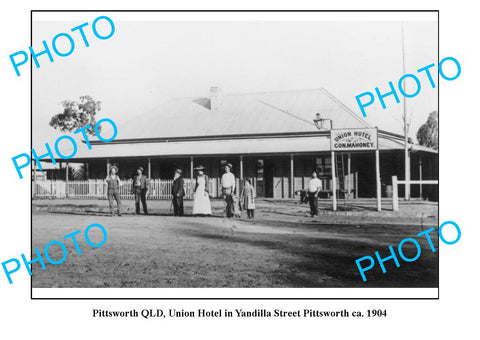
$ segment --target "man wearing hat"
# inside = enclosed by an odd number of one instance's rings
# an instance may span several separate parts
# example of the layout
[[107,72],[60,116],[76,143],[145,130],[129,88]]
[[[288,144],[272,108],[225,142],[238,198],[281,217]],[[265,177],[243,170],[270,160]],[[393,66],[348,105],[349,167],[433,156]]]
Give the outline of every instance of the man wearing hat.
[[116,200],[117,204],[118,211],[118,215],[121,216],[121,205],[120,194],[119,190],[120,190],[121,183],[120,179],[118,175],[118,167],[114,165],[109,167],[109,173],[105,180],[106,180],[107,184],[107,195],[109,203],[110,212],[110,216],[114,216],[114,200]]
[[173,198],[172,198],[174,209],[174,216],[184,216],[183,198],[185,194],[184,187],[184,181],[182,175],[182,170],[180,169],[176,169],[174,176],[172,187],[172,193],[171,191]]
[[148,214],[147,206],[146,202],[147,184],[147,177],[143,173],[144,169],[141,167],[137,167],[137,175],[133,178],[132,187],[132,192],[135,196],[135,202],[136,214],[140,214],[140,200],[142,203],[144,214]]
[[227,163],[225,166],[225,172],[222,176],[221,181],[222,189],[222,193],[226,203],[226,216],[231,218],[234,214],[233,196],[235,188],[235,177],[231,171],[232,167],[232,163]]

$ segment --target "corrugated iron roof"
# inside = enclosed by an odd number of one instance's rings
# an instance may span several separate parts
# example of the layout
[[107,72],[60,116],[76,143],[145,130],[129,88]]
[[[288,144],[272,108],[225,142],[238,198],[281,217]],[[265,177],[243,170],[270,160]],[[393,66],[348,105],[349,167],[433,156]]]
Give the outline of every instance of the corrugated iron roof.
[[[358,116],[327,91],[322,88],[319,89],[223,95],[220,93],[218,109],[214,109],[210,97],[179,98],[168,101],[156,108],[118,127],[118,136],[113,143],[95,143],[90,151],[83,145],[79,148],[75,160],[103,158],[162,156],[166,157],[200,155],[245,154],[307,153],[331,150],[328,131],[319,132],[313,122],[316,112],[321,113],[322,117],[332,119],[334,129],[372,127],[364,118]],[[388,128],[377,127],[383,131],[379,131],[379,150],[404,149],[402,136],[387,132]],[[413,150],[429,152],[437,152],[428,148],[412,145]]]
[[371,127],[366,120],[358,116],[339,101],[325,89],[321,89],[237,94],[222,94],[218,95],[219,104],[218,109],[210,109],[210,97],[181,98],[169,100],[158,107],[120,126],[117,140],[126,139],[161,138],[194,136],[283,133],[317,131],[313,122],[316,112],[321,113],[322,117],[332,119],[335,128],[342,128]]

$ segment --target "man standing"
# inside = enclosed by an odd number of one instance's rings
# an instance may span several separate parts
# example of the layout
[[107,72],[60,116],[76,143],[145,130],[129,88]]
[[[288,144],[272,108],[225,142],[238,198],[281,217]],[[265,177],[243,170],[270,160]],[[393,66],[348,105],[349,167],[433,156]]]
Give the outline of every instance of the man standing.
[[118,213],[119,216],[122,216],[121,211],[120,189],[121,183],[119,176],[117,175],[118,171],[118,167],[114,165],[110,167],[110,174],[106,177],[107,187],[107,195],[109,203],[110,211],[110,216],[114,216],[114,205],[113,200],[115,199],[117,203]]
[[315,169],[312,173],[312,177],[309,181],[308,190],[308,196],[310,207],[310,213],[312,217],[317,216],[318,216],[318,195],[320,191],[322,188],[322,183],[320,179],[318,179],[318,175]]
[[172,198],[174,209],[174,216],[184,216],[183,198],[185,194],[184,187],[184,181],[182,175],[182,170],[180,169],[176,169],[172,186],[172,194],[173,198]]
[[148,190],[147,187],[147,177],[143,175],[144,168],[140,167],[137,170],[137,175],[133,178],[132,187],[132,192],[135,196],[135,202],[136,214],[140,214],[140,200],[142,203],[144,214],[148,215],[146,200],[146,194]]
[[231,162],[225,165],[225,172],[221,178],[222,192],[224,199],[226,203],[226,216],[230,218],[234,215],[233,195],[235,188],[235,176],[231,172],[232,166]]

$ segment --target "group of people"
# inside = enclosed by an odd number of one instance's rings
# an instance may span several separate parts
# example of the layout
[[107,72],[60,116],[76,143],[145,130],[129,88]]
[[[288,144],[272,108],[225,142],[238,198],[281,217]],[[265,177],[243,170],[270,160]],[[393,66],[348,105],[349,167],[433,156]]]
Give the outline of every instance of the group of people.
[[[132,179],[131,193],[135,195],[135,202],[136,214],[140,214],[140,202],[142,203],[144,214],[148,214],[148,211],[146,201],[146,195],[148,190],[147,183],[147,177],[143,173],[144,169],[140,166],[136,171],[136,175]],[[120,189],[121,181],[118,175],[118,166],[110,166],[109,174],[106,179],[107,185],[107,197],[109,202],[110,214],[112,217],[114,214],[114,200],[117,203],[118,215],[121,216],[121,208]]]
[[[232,163],[227,163],[224,168],[226,170],[221,179],[222,193],[225,203],[225,213],[228,218],[241,215],[242,209],[247,211],[247,217],[250,219],[254,218],[255,200],[256,195],[251,178],[244,179],[244,185],[238,199],[236,195],[236,179],[232,172]],[[205,172],[206,168],[200,165],[194,168],[196,172],[193,200],[193,207],[192,214],[198,216],[207,216],[212,215],[212,210],[210,201],[209,184],[209,179]],[[135,195],[135,202],[136,214],[140,214],[140,201],[142,205],[144,214],[148,214],[146,200],[146,196],[148,189],[148,183],[147,178],[143,173],[143,167],[138,167],[135,175],[132,179],[131,193]],[[106,179],[107,185],[107,196],[109,201],[110,213],[112,217],[114,214],[114,200],[117,203],[118,215],[121,216],[121,203],[119,191],[121,183],[116,166],[111,166],[109,174]],[[171,192],[174,212],[174,216],[184,216],[184,207],[183,200],[185,195],[184,182],[181,169],[176,169],[174,175]]]

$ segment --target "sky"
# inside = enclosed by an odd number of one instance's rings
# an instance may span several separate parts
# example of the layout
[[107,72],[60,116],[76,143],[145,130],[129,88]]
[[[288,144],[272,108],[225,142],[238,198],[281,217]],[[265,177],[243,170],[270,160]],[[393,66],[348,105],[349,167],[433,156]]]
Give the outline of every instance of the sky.
[[[96,120],[107,116],[119,125],[160,105],[171,98],[208,95],[210,87],[219,86],[223,93],[237,93],[308,89],[324,87],[360,116],[361,112],[354,96],[378,87],[387,92],[389,80],[396,84],[403,74],[401,24],[400,20],[385,20],[288,21],[266,20],[209,21],[201,20],[142,20],[140,12],[132,22],[113,13],[108,15],[115,22],[115,33],[109,40],[96,39],[88,25],[85,32],[91,46],[85,47],[79,35],[72,34],[76,44],[74,52],[70,56],[62,58],[55,55],[52,64],[45,55],[39,57],[40,68],[33,68],[33,145],[52,143],[62,134],[47,125],[53,115],[62,112],[61,101],[87,95],[102,102],[102,108]],[[417,70],[432,63],[437,63],[438,42],[436,21],[405,20],[404,24],[405,40],[405,72],[417,74]],[[430,112],[437,110],[438,88],[432,89],[425,77],[421,78],[422,88],[418,96],[407,100],[407,111],[411,117],[410,135],[414,136],[420,125],[425,122]],[[55,20],[33,20],[33,50],[40,50],[42,39],[50,44],[54,36],[85,22],[92,23],[99,13],[83,13],[84,17],[65,21],[60,17]],[[367,108],[367,119],[375,126],[376,121],[387,118],[392,121],[391,132],[402,133],[403,104],[396,104],[391,96],[384,111],[378,103]],[[63,40],[59,39],[58,49],[66,51],[69,46],[62,46]],[[98,25],[99,31],[108,33],[108,26]],[[433,73],[434,81],[438,84],[435,66]]]

